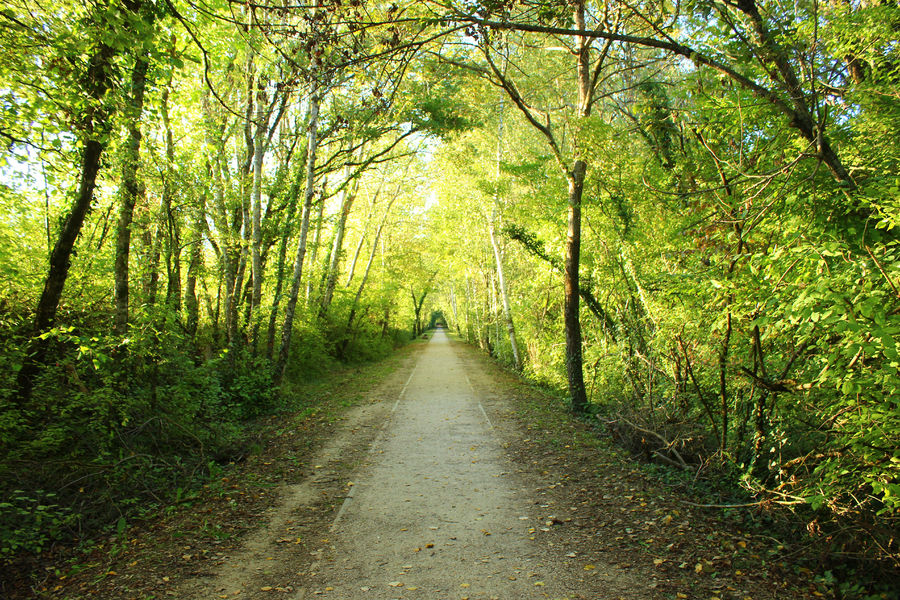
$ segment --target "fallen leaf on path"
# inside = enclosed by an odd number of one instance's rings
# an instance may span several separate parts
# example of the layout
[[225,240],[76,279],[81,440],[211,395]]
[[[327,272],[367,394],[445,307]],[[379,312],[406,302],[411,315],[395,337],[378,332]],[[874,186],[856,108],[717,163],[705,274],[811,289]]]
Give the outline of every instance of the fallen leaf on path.
[[394,582],[390,582],[388,585],[392,587],[402,587],[404,584],[402,582],[398,581],[392,581]]

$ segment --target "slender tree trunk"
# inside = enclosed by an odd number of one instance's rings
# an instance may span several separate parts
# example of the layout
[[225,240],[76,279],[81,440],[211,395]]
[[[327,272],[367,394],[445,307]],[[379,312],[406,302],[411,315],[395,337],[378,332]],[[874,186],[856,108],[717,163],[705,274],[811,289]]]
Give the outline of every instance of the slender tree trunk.
[[775,35],[771,33],[758,10],[756,0],[740,0],[734,5],[750,19],[757,44],[759,60],[773,64],[781,76],[781,82],[788,93],[793,111],[791,126],[796,128],[806,140],[816,148],[819,159],[825,164],[836,180],[851,187],[855,187],[855,183],[824,132],[825,124],[816,122],[808,102],[809,95],[805,92],[798,76],[785,51],[779,44]]
[[489,234],[495,260],[499,291],[501,296],[501,303],[504,320],[512,351],[515,370],[519,371],[522,367],[518,345],[516,339],[515,330],[505,278],[502,254],[496,236],[494,224],[492,222],[489,227]]
[[385,210],[382,220],[376,230],[371,252],[368,259],[364,272],[356,293],[348,316],[345,341],[343,347],[345,350],[349,339],[350,333],[356,314],[357,309],[375,258],[377,253],[383,229],[390,213],[391,207],[397,195],[390,199]]
[[145,206],[147,214],[142,235],[142,240],[146,254],[143,277],[143,291],[145,302],[149,307],[156,304],[159,286],[160,268],[163,241],[168,228],[168,219],[166,213],[167,199],[163,193],[155,213],[149,205]]
[[347,278],[344,285],[345,287],[349,287],[353,279],[357,262],[366,237],[366,230],[368,222],[361,232],[361,233],[352,258],[349,265]]
[[288,243],[292,229],[299,197],[301,180],[303,173],[299,168],[289,192],[289,198],[287,211],[282,229],[282,234],[279,244],[276,272],[276,286],[274,292],[268,329],[267,337],[266,356],[271,360],[274,353],[274,349],[278,309],[282,296]]
[[[35,315],[34,332],[39,335],[53,325],[64,285],[70,268],[73,249],[91,205],[102,153],[105,148],[105,132],[97,130],[105,128],[104,121],[112,116],[102,108],[90,109],[84,121],[87,138],[84,147],[79,188],[71,209],[60,230],[50,258],[50,266]],[[91,61],[88,73],[88,86],[90,98],[99,102],[105,94],[110,84],[109,77],[114,50],[101,42]]]
[[[202,107],[205,119],[206,146],[215,153],[210,157],[210,171],[212,178],[212,214],[216,230],[220,236],[219,265],[220,278],[214,322],[216,331],[220,330],[224,312],[224,325],[228,344],[232,344],[232,337],[236,329],[232,325],[230,308],[233,302],[237,272],[237,263],[236,240],[233,232],[235,227],[240,228],[240,211],[236,211],[234,222],[230,222],[228,207],[225,200],[225,189],[226,185],[224,167],[226,163],[225,152],[226,137],[219,133],[223,128],[227,130],[227,125],[217,121],[210,105],[208,89],[203,88]],[[224,298],[220,292],[224,284]]]
[[455,294],[454,287],[450,288],[449,296],[451,308],[453,315],[453,321],[458,335],[461,335],[459,318],[457,302]]
[[519,350],[517,343],[508,292],[505,278],[502,252],[497,239],[495,228],[495,224],[498,218],[500,201],[499,190],[504,130],[503,109],[502,103],[498,127],[498,137],[496,159],[496,170],[495,174],[497,187],[494,198],[494,206],[489,224],[489,236],[494,256],[503,312],[503,316],[510,343],[515,371],[520,371],[522,367]]
[[[573,410],[577,412],[584,412],[588,405],[583,375],[583,362],[580,316],[579,276],[581,235],[581,206],[587,163],[576,155],[576,159],[568,177],[569,182],[568,205],[568,221],[564,275],[565,285],[564,317],[566,346],[566,367],[569,391]],[[583,119],[590,115],[591,99],[591,77],[589,59],[590,42],[583,36],[578,36],[578,58],[577,62],[579,115]],[[585,26],[585,14],[584,1],[579,1],[575,8],[575,26],[582,31]]]
[[301,283],[303,266],[306,250],[311,210],[314,193],[314,183],[316,156],[318,140],[319,94],[318,86],[314,79],[310,95],[310,111],[307,140],[306,181],[305,201],[299,243],[294,268],[290,293],[285,309],[284,323],[282,329],[281,343],[276,364],[275,373],[276,383],[280,383],[286,368],[293,328],[293,321]]
[[384,179],[382,179],[372,198],[371,204],[371,208],[367,215],[355,252],[349,266],[347,279],[345,283],[345,287],[349,287],[353,279],[358,258],[364,243],[370,221],[374,217],[378,199],[380,195],[382,187],[384,184]]
[[264,159],[267,145],[265,141],[271,110],[266,110],[266,95],[260,84],[257,94],[257,104],[252,171],[253,180],[251,194],[252,216],[252,291],[250,303],[250,319],[252,323],[251,344],[256,349],[260,324],[263,274],[262,261],[262,177]]
[[583,377],[582,356],[582,345],[579,306],[579,276],[581,224],[581,201],[586,168],[584,161],[576,160],[569,184],[568,229],[566,243],[565,272],[565,292],[564,315],[566,350],[566,369],[570,395],[573,409],[577,412],[586,411],[587,400]]
[[[314,269],[318,257],[318,253],[321,241],[322,230],[323,230],[326,186],[327,182],[323,180],[323,182],[317,209],[317,214],[315,222],[315,233],[312,245],[310,251],[310,270]],[[312,277],[310,276],[307,282],[305,294],[307,304],[309,306],[312,287]]]
[[[329,310],[337,280],[347,221],[356,197],[356,185],[348,180],[344,188],[340,215],[336,227],[334,240],[331,252],[331,259],[328,267],[324,289],[322,295],[319,313],[319,318],[324,318]],[[345,172],[348,178],[352,173],[348,165]]]
[[161,222],[165,224],[166,237],[165,252],[167,277],[166,300],[166,305],[179,313],[182,305],[181,264],[181,223],[172,206],[174,192],[175,156],[174,137],[169,116],[168,103],[170,91],[167,84],[162,93],[162,117],[165,133],[165,148],[166,162],[163,186],[162,201],[163,212]]
[[202,255],[202,242],[203,222],[205,218],[206,192],[200,194],[199,203],[195,210],[194,228],[191,232],[188,270],[187,275],[185,292],[186,329],[192,337],[196,334],[199,322],[199,300],[197,292],[197,281],[200,272]]
[[118,221],[115,254],[115,312],[114,329],[117,334],[124,335],[129,319],[129,263],[133,217],[135,205],[139,194],[138,171],[140,159],[140,148],[142,136],[140,123],[143,109],[146,78],[149,62],[143,58],[137,58],[131,76],[131,95],[128,101],[126,117],[128,133],[124,154],[124,161],[120,194],[121,201]]
[[33,350],[19,371],[17,378],[18,399],[23,402],[30,397],[36,375],[42,363],[46,360],[47,341],[37,337],[53,326],[65,283],[67,279],[75,244],[91,207],[101,157],[106,145],[105,137],[108,131],[109,110],[100,104],[111,83],[112,62],[116,52],[104,43],[100,42],[90,60],[85,82],[85,90],[91,101],[82,122],[85,139],[78,190],[69,213],[62,225],[50,256],[48,272],[36,311],[33,329],[35,340],[32,344]]

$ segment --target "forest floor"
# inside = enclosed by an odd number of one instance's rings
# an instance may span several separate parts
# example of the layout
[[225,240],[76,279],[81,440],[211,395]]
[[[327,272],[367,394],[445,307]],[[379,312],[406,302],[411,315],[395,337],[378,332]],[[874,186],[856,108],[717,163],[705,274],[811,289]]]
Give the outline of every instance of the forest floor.
[[257,452],[225,471],[196,495],[94,545],[88,553],[58,552],[30,565],[33,579],[13,590],[11,598],[74,599],[374,599],[642,599],[758,600],[820,597],[826,591],[814,583],[812,572],[791,563],[797,549],[697,506],[562,409],[562,404],[499,368],[479,352],[438,332],[431,341],[414,343],[382,363],[343,370],[300,390],[314,409],[270,418],[260,426]]

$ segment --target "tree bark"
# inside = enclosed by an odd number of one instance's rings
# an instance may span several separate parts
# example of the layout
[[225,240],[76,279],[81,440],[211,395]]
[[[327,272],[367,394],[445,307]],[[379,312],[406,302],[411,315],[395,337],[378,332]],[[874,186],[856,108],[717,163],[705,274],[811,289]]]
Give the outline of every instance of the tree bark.
[[250,319],[252,323],[251,344],[256,347],[260,324],[263,274],[262,263],[262,175],[264,159],[267,149],[266,137],[272,112],[271,107],[266,110],[266,93],[258,83],[257,99],[256,128],[253,139],[252,186],[251,192],[252,220],[252,257],[252,291],[250,305]]
[[112,47],[100,42],[90,60],[84,84],[85,90],[91,101],[81,124],[85,137],[78,190],[69,213],[62,225],[50,256],[48,272],[36,311],[33,329],[35,340],[32,344],[32,351],[25,361],[17,377],[18,399],[23,402],[30,397],[37,371],[46,358],[47,342],[37,337],[52,327],[55,322],[60,300],[69,271],[74,247],[90,209],[101,157],[107,143],[105,137],[108,133],[109,109],[101,103],[111,84],[112,61],[116,53]]
[[310,112],[307,141],[306,180],[305,198],[299,243],[295,261],[290,293],[285,309],[284,323],[282,329],[281,343],[275,370],[275,382],[280,383],[286,368],[292,334],[294,315],[298,299],[301,282],[304,260],[307,248],[307,240],[314,189],[315,165],[316,161],[319,108],[319,92],[317,83],[313,81],[310,97]]
[[502,103],[499,117],[495,175],[497,188],[494,199],[494,208],[488,226],[489,236],[494,256],[504,319],[513,357],[513,364],[516,371],[520,371],[522,367],[519,350],[515,333],[515,329],[505,277],[502,255],[495,229],[495,224],[498,218],[500,204],[499,189],[501,171],[500,168],[502,157],[504,127],[503,114],[503,106]]
[[175,154],[174,137],[169,116],[169,88],[168,83],[162,92],[161,115],[165,132],[165,149],[166,163],[164,171],[164,176],[162,196],[162,213],[160,221],[166,233],[165,242],[165,257],[167,278],[166,297],[166,306],[177,312],[181,312],[182,304],[181,261],[181,222],[173,208],[173,200],[175,185]]
[[378,248],[384,226],[389,216],[391,207],[397,196],[396,195],[389,200],[382,219],[376,230],[371,252],[368,259],[366,266],[349,312],[344,342],[342,345],[342,352],[346,350],[349,340],[350,333],[356,314],[359,303],[370,273]]
[[142,137],[140,120],[142,115],[147,71],[150,64],[145,58],[137,58],[131,76],[131,93],[126,110],[128,137],[125,147],[121,189],[120,194],[121,199],[116,238],[114,279],[115,283],[115,308],[114,331],[121,336],[125,334],[129,318],[129,263],[132,225],[135,204],[139,195],[139,186],[137,175],[140,159],[140,148]]
[[[311,269],[315,267],[317,261],[324,221],[324,216],[326,193],[325,187],[328,182],[324,181],[323,182],[317,209],[317,214],[315,222],[315,233],[312,245],[310,251],[310,259],[309,263]],[[306,286],[305,295],[307,305],[309,305],[312,288],[312,280],[310,276]]]
[[199,198],[199,203],[195,210],[194,228],[191,232],[188,270],[185,289],[185,299],[186,327],[187,331],[192,337],[196,334],[199,322],[199,300],[197,292],[197,282],[200,272],[202,257],[202,235],[204,226],[206,203],[206,193],[202,192]]
[[499,291],[501,296],[501,304],[505,326],[509,338],[515,371],[520,371],[522,367],[519,349],[516,338],[515,329],[505,277],[502,254],[497,238],[493,221],[489,226],[489,235],[494,255],[497,274]]
[[[581,206],[587,163],[578,156],[576,150],[576,159],[568,177],[569,182],[568,205],[568,224],[564,276],[565,281],[564,286],[565,291],[564,314],[566,349],[566,368],[568,384],[572,407],[575,412],[584,412],[588,404],[583,376],[579,291],[580,287],[579,277],[581,234]],[[589,117],[591,106],[591,83],[589,59],[590,41],[583,36],[577,36],[578,54],[577,62],[579,114],[581,118]],[[578,30],[585,30],[584,1],[577,3],[575,10],[575,24]]]
[[411,295],[414,307],[415,318],[413,330],[413,337],[418,337],[423,331],[421,320],[421,311],[425,299],[429,291],[427,288],[423,290],[421,295],[417,298],[414,292],[410,290]]
[[[331,304],[339,270],[347,221],[356,197],[355,183],[348,180],[345,184],[339,220],[336,225],[334,241],[331,251],[331,259],[327,269],[326,278],[319,309],[319,319],[324,318],[327,314]],[[352,175],[349,165],[345,172],[348,178]]]
[[274,353],[274,349],[278,309],[281,301],[284,284],[284,273],[287,256],[287,250],[288,242],[292,228],[300,192],[301,179],[303,173],[299,168],[290,189],[287,212],[282,229],[282,234],[279,244],[276,272],[276,281],[268,327],[266,351],[266,356],[271,360]]

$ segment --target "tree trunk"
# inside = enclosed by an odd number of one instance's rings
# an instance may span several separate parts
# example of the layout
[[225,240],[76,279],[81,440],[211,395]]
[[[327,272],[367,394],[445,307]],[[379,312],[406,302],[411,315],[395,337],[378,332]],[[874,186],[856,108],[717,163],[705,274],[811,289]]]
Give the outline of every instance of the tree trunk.
[[159,245],[162,234],[163,225],[157,222],[157,228],[156,235],[154,235],[152,224],[152,211],[147,206],[148,218],[143,231],[142,240],[146,250],[147,256],[144,267],[144,272],[143,293],[146,300],[146,304],[150,306],[155,305],[159,279],[159,269],[160,249]]
[[307,240],[314,189],[315,164],[316,160],[319,108],[318,84],[313,81],[310,97],[310,112],[307,141],[306,180],[305,200],[299,241],[292,279],[290,294],[285,309],[284,323],[282,329],[281,344],[275,370],[275,382],[280,383],[286,368],[292,334],[294,315],[299,294],[304,260],[306,252]]
[[199,204],[196,208],[194,229],[191,233],[188,269],[185,292],[186,330],[192,337],[196,334],[199,322],[199,300],[197,292],[197,281],[200,272],[202,256],[202,235],[205,217],[206,195],[204,191],[199,198]]
[[503,316],[512,351],[515,371],[520,371],[522,367],[518,345],[517,344],[509,297],[506,284],[501,250],[498,243],[493,222],[489,226],[489,235],[494,255]]
[[182,292],[181,279],[181,224],[173,208],[175,150],[173,132],[171,126],[168,107],[169,89],[168,84],[162,91],[162,107],[161,114],[165,132],[165,148],[166,162],[162,196],[162,210],[161,223],[165,225],[166,236],[165,255],[167,277],[166,300],[166,306],[180,313]]
[[[320,305],[319,314],[320,319],[326,316],[331,304],[340,266],[340,260],[347,221],[356,197],[355,184],[348,180],[344,188],[340,215],[336,227],[334,240],[331,252],[331,259],[328,268]],[[345,172],[349,179],[351,173],[348,165]]]
[[256,347],[260,324],[261,312],[260,308],[263,277],[262,266],[262,176],[264,158],[267,149],[265,141],[271,110],[265,110],[266,95],[260,84],[257,94],[256,128],[253,141],[252,186],[251,192],[252,220],[252,292],[250,302],[250,320],[252,324],[251,344]]
[[460,325],[457,302],[455,292],[455,287],[450,288],[449,296],[454,325],[458,335],[461,335]]
[[139,194],[137,175],[140,159],[140,147],[142,136],[140,122],[142,114],[146,84],[146,78],[149,62],[142,58],[137,58],[131,76],[131,93],[126,110],[127,127],[129,136],[125,146],[121,188],[120,192],[121,200],[117,229],[115,256],[115,310],[114,329],[117,334],[124,335],[127,327],[129,314],[129,263],[132,223],[135,204]]
[[100,103],[110,86],[111,64],[116,52],[101,41],[90,60],[85,82],[85,90],[91,101],[82,122],[85,137],[79,185],[71,210],[62,225],[50,256],[48,272],[36,311],[33,329],[35,337],[32,351],[20,370],[16,380],[19,400],[25,402],[30,396],[37,371],[46,358],[47,342],[37,337],[53,326],[64,286],[69,272],[74,247],[90,209],[101,157],[106,145],[105,138],[110,117],[109,110]]
[[[566,347],[566,367],[568,384],[573,410],[577,412],[584,412],[588,405],[583,376],[581,328],[580,324],[579,279],[581,232],[581,204],[587,165],[576,153],[576,159],[569,175],[568,212],[568,225],[564,274],[565,288],[564,316]],[[579,116],[584,119],[590,114],[591,102],[591,77],[589,61],[590,42],[583,36],[578,36],[578,58],[577,63],[579,110]],[[575,25],[578,30],[585,30],[585,15],[584,2],[580,1],[575,8]]]
[[221,282],[224,286],[224,297],[218,297],[215,323],[218,331],[224,313],[225,328],[227,341],[230,345],[236,330],[231,320],[233,299],[236,292],[235,288],[238,266],[237,242],[234,233],[235,229],[240,230],[242,214],[240,210],[235,211],[234,219],[229,219],[229,210],[225,200],[226,173],[224,166],[227,162],[225,155],[226,138],[219,134],[223,129],[227,131],[227,123],[217,122],[209,101],[209,90],[205,88],[202,98],[202,108],[204,113],[206,146],[215,153],[210,157],[212,181],[212,214],[217,233],[221,236],[219,254]]
[[381,222],[376,230],[371,252],[359,286],[355,295],[348,317],[344,343],[342,345],[342,352],[345,351],[350,339],[350,333],[356,314],[357,309],[373,263],[376,255],[384,226],[389,216],[391,207],[397,196],[396,195],[389,200],[383,217]]
[[566,350],[566,369],[569,389],[573,410],[580,413],[586,410],[587,400],[583,377],[582,358],[582,345],[579,306],[579,276],[581,229],[581,202],[586,171],[586,163],[581,160],[576,160],[569,183],[568,229],[566,243],[565,272],[565,292],[564,315]]
[[287,256],[287,247],[299,197],[302,173],[299,169],[290,188],[287,212],[285,216],[278,252],[278,260],[276,268],[276,286],[274,291],[267,336],[266,356],[271,360],[273,358],[278,309],[281,300],[284,283],[284,273]]
[[[324,220],[325,198],[325,187],[327,182],[323,181],[321,192],[317,208],[317,214],[315,222],[315,233],[312,245],[310,251],[310,269],[315,267],[318,256]],[[312,277],[308,278],[305,294],[307,305],[309,305],[312,286]]]
[[502,156],[504,128],[503,113],[503,105],[501,105],[498,128],[498,136],[496,158],[496,189],[494,197],[494,208],[488,226],[490,241],[494,255],[504,320],[509,338],[515,371],[520,371],[522,367],[515,331],[505,277],[501,250],[496,236],[495,225],[498,217],[500,201],[499,193],[500,185],[500,168]]
[[414,307],[415,318],[413,330],[413,337],[418,337],[423,331],[421,320],[421,310],[428,292],[427,287],[418,298],[412,290],[410,291]]
[[382,187],[385,183],[383,178],[375,192],[371,202],[371,208],[366,217],[355,252],[349,266],[347,278],[345,283],[345,287],[349,287],[353,279],[358,258],[364,243],[369,224],[375,213],[378,198],[380,195]]

